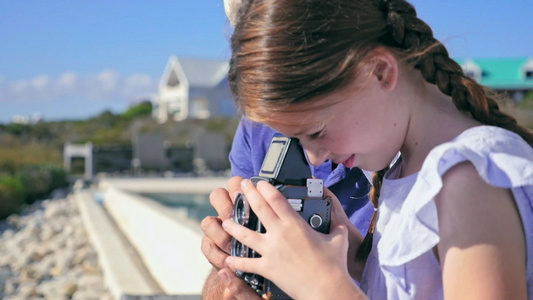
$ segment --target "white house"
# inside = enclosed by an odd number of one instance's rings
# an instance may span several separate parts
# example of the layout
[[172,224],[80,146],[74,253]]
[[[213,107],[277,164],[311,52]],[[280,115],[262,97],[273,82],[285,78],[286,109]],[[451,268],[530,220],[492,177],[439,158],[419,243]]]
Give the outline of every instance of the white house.
[[227,79],[227,75],[229,64],[227,61],[221,61],[205,59],[191,58],[179,58],[173,55],[168,62],[159,84],[159,92],[157,96],[153,98],[153,114],[162,124],[169,118],[179,121],[186,119],[206,119],[215,116],[236,116],[235,107]]

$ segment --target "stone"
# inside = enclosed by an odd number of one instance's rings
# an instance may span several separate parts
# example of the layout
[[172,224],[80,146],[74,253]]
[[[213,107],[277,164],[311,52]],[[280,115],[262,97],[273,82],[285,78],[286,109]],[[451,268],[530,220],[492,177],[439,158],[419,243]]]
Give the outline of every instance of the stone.
[[38,284],[34,281],[24,281],[26,282],[21,282],[17,290],[17,294],[27,299],[38,295],[36,289]]
[[0,268],[0,295],[4,292],[4,288],[8,280],[12,275],[12,273],[10,269],[6,268]]
[[114,300],[104,282],[98,262],[97,254],[89,240],[74,199],[66,199],[48,200],[37,202],[19,215],[12,215],[6,220],[0,223],[0,299],[12,300],[21,299],[48,299],[61,300],[66,299],[89,300],[93,299],[106,300]]
[[62,285],[61,290],[61,294],[62,294],[67,297],[72,297],[72,296],[78,289],[78,285],[74,282],[66,282]]

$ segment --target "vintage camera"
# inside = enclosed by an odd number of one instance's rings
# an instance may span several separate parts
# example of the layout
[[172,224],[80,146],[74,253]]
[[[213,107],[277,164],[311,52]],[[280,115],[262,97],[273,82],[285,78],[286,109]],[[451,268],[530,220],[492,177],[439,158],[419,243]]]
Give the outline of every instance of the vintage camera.
[[[259,175],[252,177],[251,181],[255,184],[260,181],[268,181],[278,189],[287,199],[291,205],[309,224],[314,229],[323,233],[329,233],[331,206],[331,197],[323,198],[323,183],[321,179],[311,179],[312,175],[303,150],[297,139],[280,136],[274,136],[264,159]],[[254,289],[264,299],[292,299],[270,281],[256,274],[239,271],[235,272]],[[261,233],[267,232],[261,222],[252,210],[243,194],[239,194],[236,198],[233,213],[234,222]],[[231,256],[253,258],[261,255],[233,238],[231,252]]]

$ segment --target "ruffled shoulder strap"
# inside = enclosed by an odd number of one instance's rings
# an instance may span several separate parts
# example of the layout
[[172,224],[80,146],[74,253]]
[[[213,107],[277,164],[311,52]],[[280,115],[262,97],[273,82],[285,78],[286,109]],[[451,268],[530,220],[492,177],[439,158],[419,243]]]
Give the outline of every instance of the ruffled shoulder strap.
[[[524,186],[533,186],[533,149],[524,140],[514,133],[497,127],[481,126],[467,130],[453,140],[434,148],[429,154],[424,163],[413,186],[401,208],[399,215],[390,221],[382,233],[382,237],[377,246],[380,256],[381,265],[398,266],[413,260],[434,247],[440,241],[436,206],[434,198],[442,188],[442,175],[453,166],[464,161],[470,161],[485,181],[492,185],[504,188],[512,188]],[[410,234],[398,234],[407,232]]]

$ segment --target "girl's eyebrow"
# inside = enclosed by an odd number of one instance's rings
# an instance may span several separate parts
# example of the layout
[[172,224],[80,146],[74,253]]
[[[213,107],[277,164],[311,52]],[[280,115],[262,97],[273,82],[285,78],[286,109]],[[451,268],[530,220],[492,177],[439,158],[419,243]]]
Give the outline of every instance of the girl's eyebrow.
[[[311,130],[311,128],[304,129],[295,133],[294,132],[294,136],[303,135],[311,135],[316,133],[322,131],[326,122],[326,120],[322,120],[322,121],[315,122],[313,126],[312,124],[312,129],[314,130]],[[310,132],[312,133],[309,133]]]

